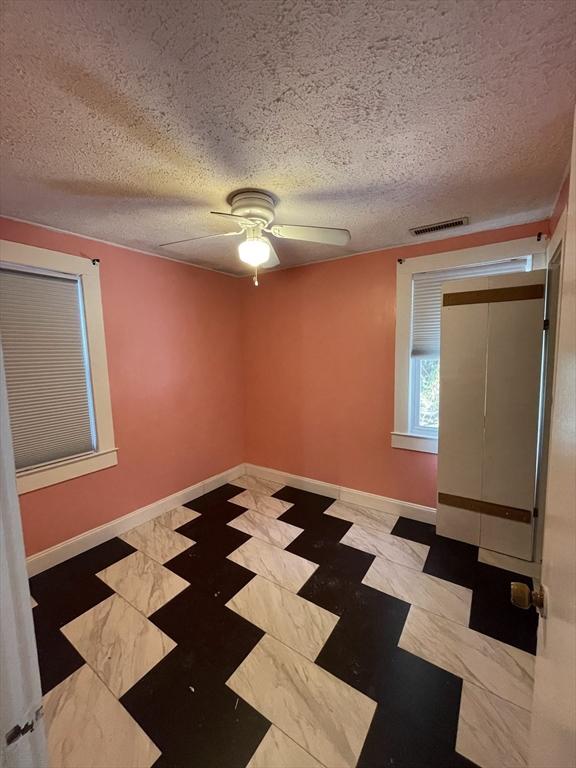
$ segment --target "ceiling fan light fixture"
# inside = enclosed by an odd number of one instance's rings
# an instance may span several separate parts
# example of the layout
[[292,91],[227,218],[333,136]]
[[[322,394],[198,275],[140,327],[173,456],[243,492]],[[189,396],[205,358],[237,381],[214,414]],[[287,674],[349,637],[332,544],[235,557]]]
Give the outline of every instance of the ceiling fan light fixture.
[[238,252],[240,260],[253,267],[257,267],[267,262],[270,256],[270,246],[267,239],[260,237],[249,238],[241,242],[238,246]]

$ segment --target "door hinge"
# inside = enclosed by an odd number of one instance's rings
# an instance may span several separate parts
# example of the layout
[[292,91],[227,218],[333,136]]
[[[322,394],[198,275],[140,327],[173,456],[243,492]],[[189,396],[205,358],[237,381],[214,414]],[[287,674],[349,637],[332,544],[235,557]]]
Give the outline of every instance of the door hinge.
[[43,715],[43,709],[41,705],[34,713],[34,717],[23,725],[17,724],[6,734],[5,738],[7,747],[18,741],[24,735],[33,731],[37,722]]
[[550,324],[549,318],[545,318],[543,324],[543,330],[548,332]]
[[533,512],[533,516],[534,518],[538,518],[539,514],[538,507],[534,507]]

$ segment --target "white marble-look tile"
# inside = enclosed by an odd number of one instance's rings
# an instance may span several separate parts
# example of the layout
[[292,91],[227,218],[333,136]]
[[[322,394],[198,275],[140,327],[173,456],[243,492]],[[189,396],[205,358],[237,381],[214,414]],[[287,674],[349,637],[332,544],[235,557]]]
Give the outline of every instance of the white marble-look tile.
[[338,621],[339,617],[320,607],[260,576],[256,575],[251,581],[231,598],[226,606],[294,650],[314,661],[327,640]]
[[272,725],[266,733],[252,757],[246,768],[324,768],[320,763],[285,734],[273,725]]
[[346,684],[323,669],[270,636],[265,635],[227,681],[229,687],[327,768],[352,768],[356,765],[376,707],[376,702]]
[[228,559],[268,579],[293,592],[298,592],[318,567],[318,564],[256,538],[251,538],[229,555]]
[[160,522],[157,517],[120,535],[121,539],[135,548],[143,552],[153,559],[162,564],[194,545],[194,541],[168,528]]
[[281,521],[267,517],[253,510],[248,510],[227,524],[230,526],[278,547],[284,548],[302,533],[303,529]]
[[249,475],[243,475],[231,481],[231,484],[265,495],[271,495],[284,487],[284,483],[274,481]]
[[428,546],[402,538],[373,530],[367,530],[354,523],[341,540],[341,543],[383,558],[404,566],[421,571],[425,563],[429,550]]
[[150,558],[142,552],[137,551],[99,572],[97,576],[144,615],[149,616],[187,587],[189,583],[182,578]]
[[115,695],[120,697],[175,647],[176,643],[159,629],[121,597],[117,595],[113,595],[61,628],[62,632]]
[[391,515],[375,509],[339,501],[335,501],[325,512],[325,514],[347,521],[354,523],[366,529],[372,529],[384,533],[390,533],[392,529],[398,520],[398,516]]
[[160,757],[160,751],[89,666],[84,665],[44,696],[43,703],[50,768],[148,768]]
[[535,657],[528,653],[414,606],[411,606],[399,643],[400,647],[452,673],[526,709],[531,709]]
[[178,506],[173,509],[169,510],[157,517],[158,522],[167,527],[173,531],[191,521],[199,517],[200,513],[185,506]]
[[249,490],[246,490],[229,500],[229,501],[242,507],[255,510],[269,517],[276,518],[291,508],[294,504]]
[[482,768],[524,768],[528,763],[528,753],[530,722],[531,717],[528,711],[464,680],[462,691],[456,746],[456,751]]
[[435,613],[468,627],[472,597],[472,590],[442,579],[391,562],[382,558],[376,557],[363,579],[363,583],[374,588],[424,609],[430,612]]

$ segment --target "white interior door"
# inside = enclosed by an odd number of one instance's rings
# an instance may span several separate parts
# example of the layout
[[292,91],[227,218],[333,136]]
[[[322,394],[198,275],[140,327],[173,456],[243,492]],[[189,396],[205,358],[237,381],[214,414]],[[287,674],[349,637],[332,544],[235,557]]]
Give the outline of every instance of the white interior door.
[[[482,501],[532,512],[535,504],[535,495],[544,314],[544,298],[521,301],[510,301],[490,304],[487,347],[484,438],[482,469]],[[533,551],[533,517],[529,523],[481,513],[480,547],[530,561]]]
[[0,596],[0,752],[2,768],[44,768],[48,765],[45,736],[41,714],[41,688],[26,567],[19,506],[16,488],[13,452],[10,431],[2,351],[0,347]]
[[566,235],[563,252],[557,346],[549,448],[542,565],[542,582],[547,592],[547,617],[540,622],[536,666],[529,763],[532,768],[573,768],[576,764],[576,151],[576,125],[575,121]]
[[543,333],[545,271],[536,271],[452,281],[444,285],[441,342],[437,533],[524,560],[532,560],[533,539]]

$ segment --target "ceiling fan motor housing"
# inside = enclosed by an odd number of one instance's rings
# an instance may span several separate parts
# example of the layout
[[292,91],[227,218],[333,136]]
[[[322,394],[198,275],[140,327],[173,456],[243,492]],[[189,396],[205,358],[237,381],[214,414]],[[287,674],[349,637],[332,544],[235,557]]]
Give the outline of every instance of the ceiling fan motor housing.
[[266,227],[270,225],[274,219],[274,215],[275,201],[271,196],[263,192],[257,191],[245,191],[232,194],[230,197],[231,213],[249,219],[254,220]]

